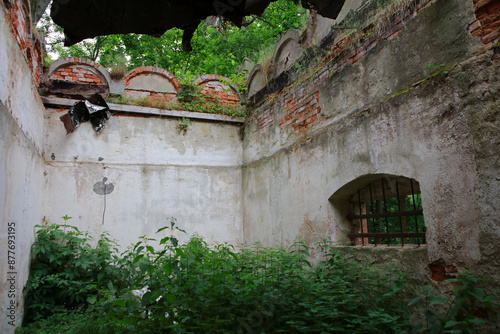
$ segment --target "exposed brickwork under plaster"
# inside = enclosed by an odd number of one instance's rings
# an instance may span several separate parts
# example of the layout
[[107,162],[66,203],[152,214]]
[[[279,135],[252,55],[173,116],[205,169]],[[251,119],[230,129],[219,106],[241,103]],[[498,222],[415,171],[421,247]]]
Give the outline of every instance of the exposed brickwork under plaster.
[[257,123],[261,131],[263,131],[273,122],[275,118],[274,113],[269,110],[266,110],[266,111],[262,113],[257,116]]
[[474,4],[475,13],[477,20],[469,26],[469,30],[472,36],[479,36],[482,43],[486,46],[490,46],[500,39],[500,1],[496,0],[473,0]]
[[[318,104],[319,96],[318,88],[325,78],[341,71],[348,66],[356,63],[361,59],[367,56],[371,50],[375,48],[381,40],[389,41],[395,39],[404,29],[406,22],[416,17],[419,12],[433,4],[437,0],[416,0],[413,5],[406,8],[383,24],[384,29],[370,24],[358,34],[352,37],[348,36],[339,40],[334,44],[328,44],[328,40],[334,40],[336,35],[327,36],[322,44],[323,52],[321,62],[315,65],[309,63],[309,76],[305,73],[299,74],[299,78],[294,80],[289,79],[298,75],[294,74],[283,73],[279,82],[280,78],[271,83],[257,94],[253,102],[257,103],[264,97],[269,102],[277,102],[285,106],[287,113],[283,118],[278,120],[281,131],[289,126],[292,130],[300,133],[306,130],[321,119],[321,109]],[[275,118],[266,111],[251,117],[256,117],[261,131],[265,130]]]
[[26,0],[12,0],[3,2],[6,8],[6,19],[9,23],[16,40],[30,68],[35,84],[40,83],[43,69],[43,49],[40,37],[32,32],[29,2]]
[[89,70],[79,65],[71,65],[66,67],[62,67],[58,69],[51,75],[51,79],[56,79],[75,82],[76,83],[89,84],[104,85],[103,80],[98,76]]
[[451,279],[456,277],[457,269],[454,265],[448,265],[442,261],[435,261],[429,265],[429,269],[431,273],[431,279],[434,281],[438,282],[442,282],[448,279]]
[[319,91],[313,91],[318,87],[313,87],[312,92],[305,87],[303,87],[295,91],[288,93],[286,99],[283,103],[285,108],[287,111],[287,116],[279,122],[280,128],[290,125],[294,131],[302,132],[304,130],[312,123],[321,117],[321,108],[319,105]]

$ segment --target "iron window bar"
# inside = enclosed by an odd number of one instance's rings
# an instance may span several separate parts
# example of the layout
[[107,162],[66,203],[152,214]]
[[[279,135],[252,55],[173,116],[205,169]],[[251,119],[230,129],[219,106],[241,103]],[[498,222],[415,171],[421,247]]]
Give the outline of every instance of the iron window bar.
[[[387,201],[384,181],[382,178],[382,185],[383,205],[378,201],[373,201],[372,184],[369,184],[369,202],[364,202],[366,213],[363,213],[360,189],[358,189],[357,193],[359,214],[353,214],[347,215],[347,219],[354,223],[354,221],[359,220],[359,228],[360,232],[354,233],[349,233],[348,236],[351,240],[352,244],[356,244],[355,240],[361,238],[361,243],[364,247],[366,238],[368,244],[382,245],[382,239],[387,239],[387,246],[391,245],[391,239],[398,238],[401,240],[401,245],[403,248],[407,239],[416,239],[417,246],[421,245],[420,238],[425,244],[425,226],[420,228],[419,232],[418,216],[423,216],[423,209],[417,209],[413,182],[410,178],[411,193],[402,197],[400,195],[399,185],[396,179],[396,190],[397,212],[387,212]],[[399,218],[399,231],[390,231],[388,218],[394,217]],[[407,232],[407,222],[406,217],[414,217],[414,223],[415,232]],[[406,197],[411,196],[410,201],[410,205],[414,209],[406,212]],[[385,219],[385,232],[372,231],[378,229],[383,229],[382,221],[379,219]],[[405,198],[402,204],[401,198]],[[370,242],[371,238],[375,242]],[[376,210],[380,212],[372,212]]]

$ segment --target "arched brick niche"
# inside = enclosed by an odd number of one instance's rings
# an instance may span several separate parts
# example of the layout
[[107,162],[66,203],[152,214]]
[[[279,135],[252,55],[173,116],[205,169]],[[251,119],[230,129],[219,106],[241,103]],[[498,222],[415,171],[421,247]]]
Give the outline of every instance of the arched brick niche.
[[204,75],[195,80],[195,84],[201,88],[201,93],[206,94],[213,97],[220,103],[224,105],[234,105],[239,104],[240,98],[238,95],[238,87],[229,79],[225,77],[218,75]]
[[275,49],[272,60],[272,75],[275,77],[290,68],[300,57],[302,53],[300,42],[300,32],[295,29],[291,29],[284,34],[280,39]]
[[262,66],[258,64],[249,72],[248,76],[247,85],[247,94],[248,98],[252,97],[254,95],[259,91],[266,86],[267,82],[267,79]]
[[426,244],[424,216],[422,205],[420,186],[416,180],[402,176],[386,174],[372,174],[362,176],[344,185],[329,198],[336,212],[336,223],[343,232],[343,237],[349,240],[352,245],[413,245],[418,246]]
[[156,67],[144,66],[133,69],[128,72],[123,79],[125,83],[125,95],[135,98],[143,98],[152,97],[165,99],[169,102],[175,100],[180,86],[178,80],[168,71]]
[[50,66],[47,75],[51,87],[50,90],[51,93],[76,94],[91,94],[96,93],[105,94],[109,93],[109,84],[111,80],[108,71],[102,66],[95,63],[95,62],[85,58],[71,57],[57,59]]

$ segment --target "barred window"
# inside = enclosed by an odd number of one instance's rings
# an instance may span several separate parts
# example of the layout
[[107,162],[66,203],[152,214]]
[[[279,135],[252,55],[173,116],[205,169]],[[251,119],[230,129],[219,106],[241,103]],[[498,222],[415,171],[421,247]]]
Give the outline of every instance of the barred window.
[[[426,244],[425,233],[425,227],[419,183],[415,180],[400,176],[387,175],[372,175],[366,176],[352,182],[340,191],[340,195],[333,195],[331,199],[333,204],[338,200],[337,207],[342,208],[349,224],[350,231],[347,235],[352,245],[402,245],[413,244],[418,246]],[[347,205],[350,211],[345,210]]]

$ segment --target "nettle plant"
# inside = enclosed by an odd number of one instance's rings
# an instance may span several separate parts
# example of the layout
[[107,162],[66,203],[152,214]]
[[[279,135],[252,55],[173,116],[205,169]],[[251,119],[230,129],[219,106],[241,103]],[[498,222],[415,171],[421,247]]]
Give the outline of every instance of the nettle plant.
[[[32,247],[32,259],[29,278],[25,287],[27,311],[24,322],[29,322],[47,317],[59,312],[79,308],[86,304],[89,296],[106,287],[108,283],[117,284],[121,283],[121,274],[116,265],[116,242],[111,239],[107,233],[102,234],[94,248],[90,246],[91,238],[87,232],[80,231],[77,227],[65,224],[59,225],[46,223],[42,225],[37,225],[36,240]],[[66,215],[62,218],[66,222],[71,218]]]
[[[229,244],[208,245],[200,236],[194,235],[185,243],[180,243],[177,234],[185,232],[177,227],[175,219],[171,219],[169,225],[157,231],[158,238],[140,237],[138,242],[120,254],[112,247],[116,244],[105,235],[95,247],[90,247],[88,235],[68,225],[40,225],[34,247],[32,270],[26,290],[29,310],[28,324],[19,332],[24,333],[311,333],[456,333],[462,329],[474,330],[485,324],[477,319],[459,296],[474,297],[484,306],[491,307],[492,300],[476,289],[470,276],[463,277],[469,282],[450,303],[453,307],[448,320],[441,318],[434,322],[429,318],[427,326],[409,324],[411,309],[422,301],[428,301],[428,307],[440,306],[437,301],[421,295],[408,304],[412,296],[406,288],[406,278],[398,271],[357,262],[327,243],[321,243],[324,260],[315,267],[307,260],[311,254],[305,242],[299,239],[290,247],[264,247],[258,243],[236,247]],[[455,283],[458,287],[463,286],[462,276]],[[456,318],[459,312],[465,317]]]

